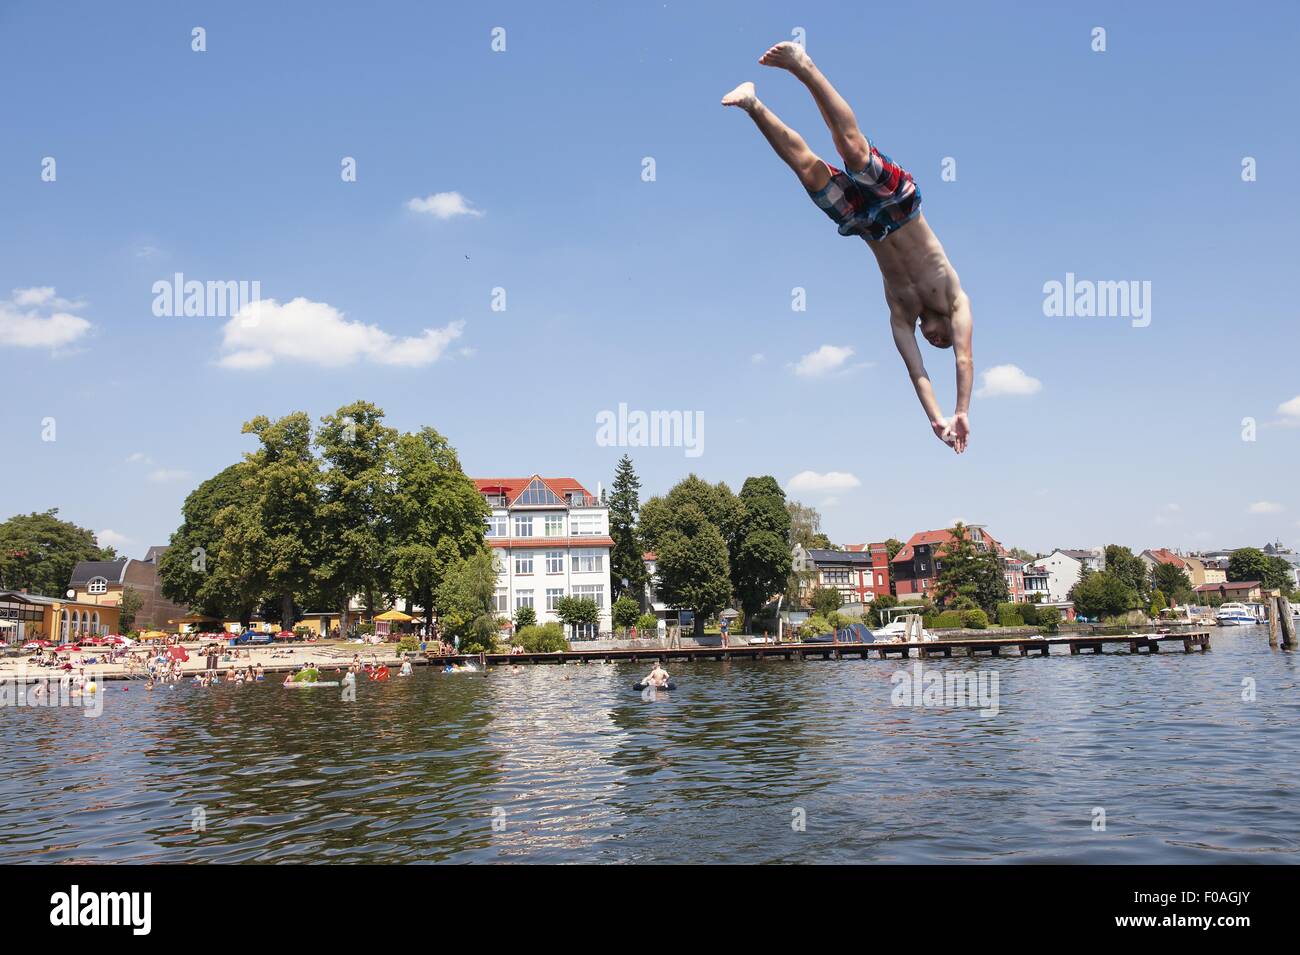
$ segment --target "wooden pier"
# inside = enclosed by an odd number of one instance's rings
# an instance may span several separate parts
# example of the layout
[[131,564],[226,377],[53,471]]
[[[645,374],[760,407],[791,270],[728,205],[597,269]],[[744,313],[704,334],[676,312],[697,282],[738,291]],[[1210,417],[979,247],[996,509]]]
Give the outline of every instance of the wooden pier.
[[483,663],[487,665],[643,662],[676,662],[696,660],[783,660],[909,657],[921,658],[988,655],[1049,656],[1054,648],[1067,648],[1070,655],[1105,652],[1107,645],[1130,654],[1161,652],[1179,646],[1185,654],[1210,649],[1210,632],[1202,629],[1153,634],[1095,635],[942,640],[914,643],[832,643],[766,644],[698,647],[572,650],[563,652],[508,654],[464,654],[413,659],[415,664]]

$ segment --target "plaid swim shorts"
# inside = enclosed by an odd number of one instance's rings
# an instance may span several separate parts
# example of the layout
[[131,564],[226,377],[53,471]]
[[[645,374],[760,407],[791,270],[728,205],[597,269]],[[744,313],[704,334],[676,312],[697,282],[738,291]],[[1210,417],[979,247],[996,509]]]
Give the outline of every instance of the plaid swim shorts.
[[870,159],[865,169],[859,172],[846,172],[825,163],[832,179],[821,191],[809,193],[814,202],[837,224],[839,233],[845,236],[859,235],[870,241],[879,241],[915,217],[921,211],[921,196],[911,175],[871,145]]

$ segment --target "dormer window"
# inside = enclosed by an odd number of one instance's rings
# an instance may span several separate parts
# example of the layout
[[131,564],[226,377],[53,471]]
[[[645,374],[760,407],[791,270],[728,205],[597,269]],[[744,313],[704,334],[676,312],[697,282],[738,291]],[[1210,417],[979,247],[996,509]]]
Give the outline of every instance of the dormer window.
[[101,576],[90,579],[87,586],[87,593],[94,595],[99,595],[106,594],[108,590],[108,580]]

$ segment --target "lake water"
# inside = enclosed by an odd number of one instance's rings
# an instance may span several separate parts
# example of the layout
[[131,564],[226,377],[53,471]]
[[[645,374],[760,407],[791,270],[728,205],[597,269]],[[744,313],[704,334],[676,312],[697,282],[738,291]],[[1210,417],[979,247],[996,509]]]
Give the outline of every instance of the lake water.
[[[1214,629],[1211,653],[940,660],[924,661],[927,671],[997,674],[998,714],[983,716],[977,708],[894,706],[891,675],[916,661],[699,662],[671,667],[678,690],[651,702],[629,688],[645,665],[536,666],[454,676],[417,669],[415,677],[359,686],[355,702],[341,702],[338,690],[285,691],[275,684],[145,690],[142,684],[108,683],[102,715],[92,720],[71,709],[0,709],[4,772],[0,779],[0,862],[741,862],[1078,862],[1101,863],[1295,862],[1300,844],[1300,699],[1296,655],[1270,650],[1260,628]],[[1244,680],[1254,681],[1255,701],[1243,701]]]

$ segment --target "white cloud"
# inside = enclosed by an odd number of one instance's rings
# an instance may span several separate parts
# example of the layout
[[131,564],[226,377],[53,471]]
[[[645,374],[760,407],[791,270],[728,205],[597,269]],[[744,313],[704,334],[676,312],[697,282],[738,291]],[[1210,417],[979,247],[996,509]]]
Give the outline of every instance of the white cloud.
[[242,370],[266,368],[278,360],[300,361],[325,367],[338,367],[362,360],[384,365],[411,367],[427,365],[438,361],[452,342],[461,336],[465,322],[454,321],[441,328],[425,330],[419,335],[399,339],[376,326],[345,319],[342,313],[326,303],[310,301],[300,297],[282,305],[273,299],[259,300],[246,305],[223,326],[222,348],[226,353],[218,362],[223,367]]
[[1294,398],[1282,403],[1278,406],[1277,412],[1287,419],[1287,423],[1300,424],[1300,394]]
[[97,542],[100,547],[112,547],[116,549],[120,549],[134,543],[134,540],[125,535],[110,529],[105,529],[96,532],[96,538]]
[[70,301],[57,296],[54,287],[34,287],[14,290],[9,301],[0,301],[0,346],[30,347],[55,349],[72,344],[86,334],[92,326],[90,322],[70,312],[84,307],[84,303]]
[[847,361],[854,353],[854,349],[846,346],[823,345],[815,351],[803,356],[794,366],[794,370],[797,375],[808,377],[816,377],[841,370]]
[[1041,381],[1028,375],[1020,368],[1013,364],[1004,364],[991,367],[981,374],[981,386],[976,393],[977,397],[1018,396],[1032,395],[1040,391],[1042,386]]
[[792,477],[786,486],[789,491],[797,493],[813,493],[839,491],[858,487],[862,482],[852,473],[832,471],[821,473],[806,469]]
[[411,198],[406,204],[407,208],[413,212],[429,214],[441,220],[445,220],[462,215],[482,217],[485,213],[475,208],[458,192],[452,191],[432,194],[423,198]]
[[1269,501],[1260,501],[1249,504],[1248,512],[1252,514],[1269,514],[1278,513],[1284,510],[1284,506],[1280,503]]
[[152,464],[153,460],[150,456],[142,452],[134,452],[125,459],[129,463],[139,463]]
[[754,353],[751,357],[751,363],[756,365],[761,364],[765,361],[765,355],[762,353]]
[[147,475],[148,480],[155,483],[163,483],[185,479],[189,476],[189,472],[183,469],[169,468],[157,468]]

